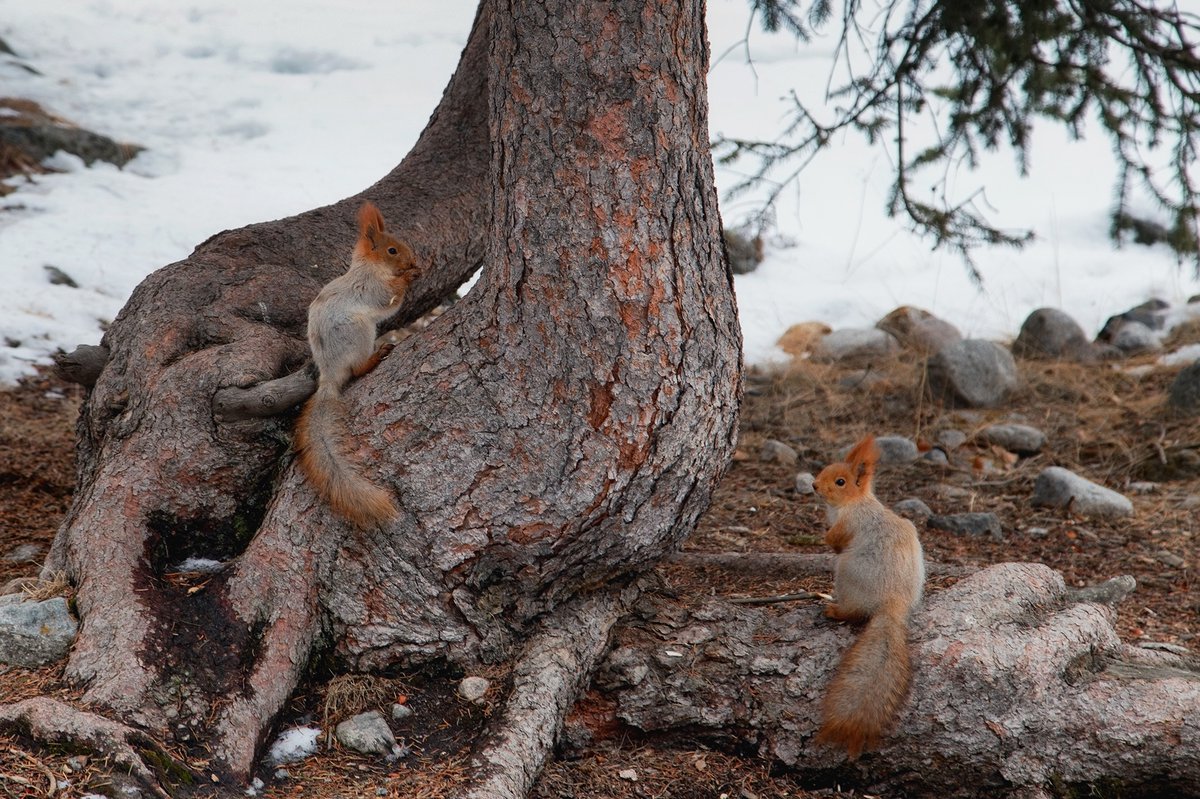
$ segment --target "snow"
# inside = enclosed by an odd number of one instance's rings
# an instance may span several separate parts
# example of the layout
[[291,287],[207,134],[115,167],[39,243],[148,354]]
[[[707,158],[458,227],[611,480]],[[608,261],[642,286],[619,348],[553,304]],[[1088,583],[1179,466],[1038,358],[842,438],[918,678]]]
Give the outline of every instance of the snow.
[[221,571],[225,565],[223,562],[207,558],[193,557],[189,557],[175,567],[175,571],[180,572],[211,573],[215,573]]
[[321,732],[319,728],[311,726],[299,726],[283,730],[269,748],[266,761],[272,765],[277,765],[295,762],[315,754],[318,749],[318,739]]
[[[0,200],[0,385],[12,383],[57,350],[96,342],[144,275],[184,256],[214,232],[303,211],[360,191],[394,167],[415,140],[453,70],[474,16],[475,0],[297,2],[282,6],[262,0],[201,0],[180,4],[157,0],[0,0],[0,36],[42,75],[32,74],[0,55],[0,76],[8,96],[27,97],[86,127],[148,148],[123,170],[59,154],[52,161],[63,173],[8,181],[18,189]],[[1200,281],[1162,247],[1113,249],[1106,234],[1113,173],[1108,142],[1094,129],[1083,142],[1071,142],[1057,129],[1041,125],[1033,141],[1030,178],[1020,178],[1010,153],[987,156],[978,172],[952,173],[953,190],[965,194],[985,185],[992,220],[1008,227],[1033,227],[1040,239],[1023,251],[1000,249],[977,254],[986,288],[975,288],[956,254],[937,251],[884,214],[890,156],[850,136],[815,162],[781,198],[767,259],[757,271],[735,281],[748,363],[782,357],[773,343],[789,324],[816,318],[836,327],[869,325],[901,303],[925,307],[975,336],[1011,338],[1028,312],[1045,304],[1061,307],[1094,333],[1107,317],[1155,295],[1175,304],[1200,291]],[[812,98],[824,90],[833,34],[806,45],[755,31],[750,42],[753,65],[736,46],[710,72],[711,129],[717,133],[769,139],[782,126],[790,89]],[[710,0],[709,21],[713,54],[728,51],[746,31],[747,0]],[[735,225],[750,212],[759,193],[721,201],[725,221]],[[57,266],[80,284],[78,289],[48,284],[44,266]],[[740,176],[734,169],[719,167],[718,186],[724,193]]]

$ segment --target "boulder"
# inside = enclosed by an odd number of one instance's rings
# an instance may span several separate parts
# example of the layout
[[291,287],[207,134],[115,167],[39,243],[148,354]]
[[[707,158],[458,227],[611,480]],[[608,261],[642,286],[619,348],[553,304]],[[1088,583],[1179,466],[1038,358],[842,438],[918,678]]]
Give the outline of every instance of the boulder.
[[1030,359],[1060,359],[1080,361],[1094,360],[1097,354],[1079,324],[1065,312],[1054,308],[1041,308],[1032,312],[1022,325],[1017,338],[1012,345],[1012,353],[1018,357]]
[[1001,404],[1018,385],[1017,368],[1012,356],[1005,348],[993,342],[976,339],[968,339],[944,347],[927,362],[927,384],[932,395],[946,402],[974,407],[995,407]]

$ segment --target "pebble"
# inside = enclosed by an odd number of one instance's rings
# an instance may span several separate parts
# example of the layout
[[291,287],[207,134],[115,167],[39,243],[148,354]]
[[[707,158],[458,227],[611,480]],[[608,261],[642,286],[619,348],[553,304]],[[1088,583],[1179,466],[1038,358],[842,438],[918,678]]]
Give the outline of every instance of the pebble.
[[951,452],[964,444],[968,440],[968,435],[963,431],[953,428],[949,428],[938,431],[935,437],[936,444],[947,452]]
[[905,437],[892,435],[884,435],[876,438],[876,443],[879,449],[880,455],[879,464],[905,463],[915,461],[919,456],[919,450],[915,442]]
[[457,690],[460,697],[470,702],[477,703],[481,703],[483,699],[490,687],[490,683],[486,678],[475,676],[467,676],[460,682]]
[[969,512],[947,515],[931,515],[926,522],[929,527],[954,533],[959,535],[988,536],[994,540],[999,541],[1003,540],[1003,533],[1000,519],[996,514],[988,512]]
[[1168,393],[1168,405],[1177,412],[1190,416],[1200,415],[1200,359],[1179,372],[1173,380]]
[[396,741],[382,714],[377,711],[369,711],[352,717],[338,724],[335,730],[335,736],[341,745],[364,754],[374,754],[387,755],[391,753]]
[[764,462],[771,462],[780,463],[786,466],[793,466],[798,463],[799,457],[797,451],[789,445],[774,439],[767,439],[762,445],[759,455],[759,459]]
[[1035,480],[1032,501],[1034,505],[1068,509],[1072,514],[1085,517],[1109,519],[1133,515],[1133,506],[1129,499],[1119,493],[1097,484],[1061,467],[1049,467],[1040,473]]
[[893,510],[899,515],[914,521],[924,521],[934,514],[925,502],[918,498],[907,498],[898,502],[893,505]]
[[1049,529],[1042,527],[1030,527],[1025,530],[1026,535],[1031,538],[1038,539],[1046,538],[1049,534]]
[[922,455],[922,459],[928,462],[941,466],[949,465],[949,458],[945,451],[940,448],[934,448],[927,451]]
[[805,495],[811,495],[815,493],[814,484],[815,476],[808,472],[803,472],[796,474],[794,481],[795,490],[798,494]]
[[1040,452],[1046,443],[1046,436],[1042,431],[1028,425],[1012,423],[987,425],[976,434],[976,438],[986,444],[997,445],[1010,452],[1028,456]]
[[391,713],[393,720],[402,720],[411,717],[413,714],[413,710],[406,704],[394,703],[391,709]]

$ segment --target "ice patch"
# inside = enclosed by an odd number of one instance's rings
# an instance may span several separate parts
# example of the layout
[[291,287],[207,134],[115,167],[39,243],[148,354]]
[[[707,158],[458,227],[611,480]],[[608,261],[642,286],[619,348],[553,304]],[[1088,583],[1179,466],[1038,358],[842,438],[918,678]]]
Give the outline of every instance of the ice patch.
[[318,748],[317,742],[321,731],[318,727],[306,726],[301,726],[282,731],[268,750],[267,759],[270,764],[277,765],[295,762],[315,754]]

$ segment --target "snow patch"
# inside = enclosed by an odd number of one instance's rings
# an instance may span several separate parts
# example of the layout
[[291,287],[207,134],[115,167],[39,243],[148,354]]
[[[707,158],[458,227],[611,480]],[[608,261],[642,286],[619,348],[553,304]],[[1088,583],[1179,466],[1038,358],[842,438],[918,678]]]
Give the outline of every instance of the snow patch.
[[277,765],[295,762],[315,754],[318,749],[318,739],[321,732],[319,728],[311,726],[299,726],[282,731],[270,747],[267,754],[267,761],[272,765]]

